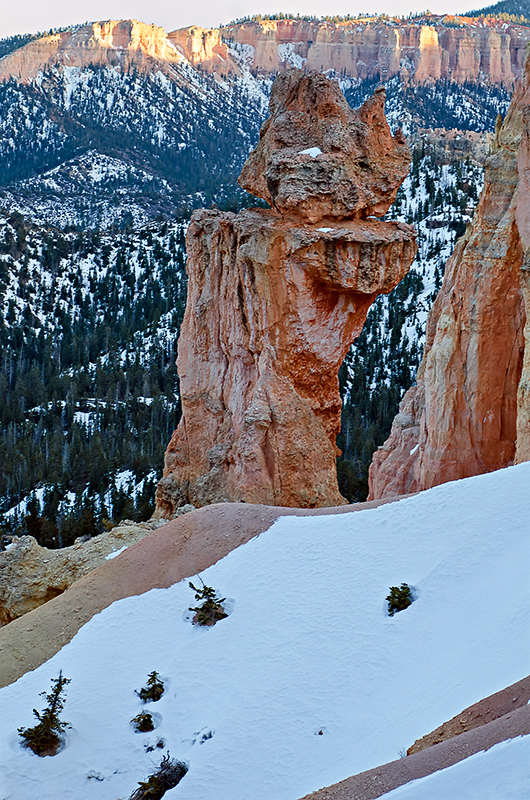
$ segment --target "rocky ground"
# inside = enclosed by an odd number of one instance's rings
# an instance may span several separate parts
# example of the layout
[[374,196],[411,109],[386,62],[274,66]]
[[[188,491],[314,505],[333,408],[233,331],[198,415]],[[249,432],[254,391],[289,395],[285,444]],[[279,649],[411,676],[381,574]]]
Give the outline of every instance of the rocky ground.
[[[487,750],[501,741],[530,733],[530,708],[527,704],[530,693],[530,676],[465,710],[460,716],[473,716],[477,726],[458,735],[453,732],[451,721],[441,726],[436,735],[437,743],[397,760],[359,774],[339,783],[306,796],[302,800],[373,800],[402,785],[426,776],[457,763],[482,750]],[[430,741],[432,734],[424,738]],[[511,710],[505,712],[511,704]]]
[[73,546],[57,549],[50,549],[40,546],[32,536],[14,537],[4,552],[0,552],[0,626],[5,625],[61,594],[72,584],[144,537],[163,523],[156,521],[138,523],[128,520],[123,520],[108,532],[85,541],[78,539]]

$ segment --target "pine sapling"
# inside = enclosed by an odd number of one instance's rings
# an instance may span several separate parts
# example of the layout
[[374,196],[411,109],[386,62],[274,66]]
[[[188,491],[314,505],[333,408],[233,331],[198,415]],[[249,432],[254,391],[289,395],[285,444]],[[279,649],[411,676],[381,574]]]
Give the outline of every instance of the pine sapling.
[[189,581],[189,587],[195,591],[195,600],[202,601],[202,605],[195,607],[190,607],[189,611],[196,611],[193,621],[202,626],[212,626],[218,621],[228,616],[224,610],[222,604],[226,598],[218,598],[215,590],[211,587],[206,586],[200,577],[198,576],[202,584],[202,588],[198,588]]
[[154,726],[153,719],[151,714],[147,712],[141,712],[131,720],[131,722],[136,732],[140,733],[154,731]]
[[413,601],[412,593],[410,588],[407,583],[402,583],[400,587],[390,587],[390,593],[386,598],[388,605],[388,612],[389,616],[394,616],[394,614],[405,609],[411,605]]
[[159,675],[155,670],[148,675],[147,682],[147,686],[136,692],[143,702],[158,702],[164,693],[164,683],[159,679]]
[[59,715],[63,708],[64,704],[63,694],[66,686],[71,681],[62,676],[61,670],[57,679],[52,679],[52,689],[48,695],[45,691],[39,694],[46,699],[48,706],[41,713],[33,708],[33,713],[38,720],[38,724],[29,728],[18,728],[18,733],[24,741],[24,746],[30,749],[39,756],[55,755],[61,743],[62,733],[71,726],[59,719]]

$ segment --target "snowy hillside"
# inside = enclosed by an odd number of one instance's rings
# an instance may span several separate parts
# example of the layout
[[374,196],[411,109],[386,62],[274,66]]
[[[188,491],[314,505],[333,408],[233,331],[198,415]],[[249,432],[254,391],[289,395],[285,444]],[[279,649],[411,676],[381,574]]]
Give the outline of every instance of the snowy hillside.
[[[234,42],[225,41],[230,58],[240,66],[240,75],[209,74],[182,58],[170,64],[154,61],[149,70],[128,69],[118,66],[68,66],[64,63],[46,64],[28,84],[12,78],[0,83],[0,205],[29,215],[34,222],[88,228],[145,224],[150,220],[188,214],[194,208],[215,204],[221,208],[235,208],[250,201],[235,181],[248,153],[257,141],[259,128],[268,114],[268,99],[274,75],[249,69],[246,50]],[[461,85],[443,80],[424,86],[411,86],[394,77],[387,82],[387,111],[392,125],[401,125],[411,136],[428,127],[492,132],[498,112],[505,114],[510,94],[502,87],[471,83]],[[327,76],[337,78],[350,104],[357,107],[372,93],[380,79],[353,80],[328,69]],[[293,46],[281,43],[277,48],[291,51]]]
[[245,194],[235,181],[248,154],[257,141],[259,129],[267,114],[271,79],[253,79],[248,70],[229,81],[202,73],[183,59],[164,72],[154,69],[149,72],[126,71],[108,67],[46,67],[30,84],[18,83],[14,78],[0,84],[0,203],[30,215],[33,221],[90,228],[148,222],[162,215],[165,219],[214,202],[220,206],[244,203]]
[[[184,225],[175,222],[152,224],[133,232],[63,232],[29,224],[20,214],[0,215],[0,389],[3,401],[0,413],[0,512],[27,508],[28,493],[35,491],[37,517],[42,511],[45,519],[34,520],[32,533],[45,545],[70,544],[80,534],[78,522],[85,511],[91,519],[82,534],[101,532],[105,519],[151,515],[155,478],[136,491],[137,500],[149,486],[148,496],[141,497],[142,511],[116,478],[118,471],[133,470],[137,487],[151,471],[160,469],[165,448],[179,417],[175,361],[177,337],[186,296]],[[17,529],[16,513],[4,521],[7,532]],[[72,494],[76,500],[63,503]]]
[[[474,702],[526,676],[530,655],[527,614],[530,592],[528,581],[530,497],[530,463],[497,472],[440,486],[411,498],[375,509],[335,516],[280,518],[268,531],[236,550],[202,574],[204,581],[226,597],[227,617],[208,630],[191,624],[188,607],[195,602],[187,581],[116,602],[88,622],[68,645],[42,666],[0,691],[0,767],[4,800],[34,800],[37,785],[39,800],[125,800],[156,768],[164,752],[187,763],[190,770],[166,798],[204,800],[295,800],[308,792],[399,757],[403,748]],[[70,681],[62,718],[70,724],[64,748],[54,757],[39,758],[21,747],[16,727],[33,725],[32,708],[43,706],[39,695],[61,671]],[[412,587],[415,599],[408,608],[389,618],[384,601],[390,587],[406,582]],[[160,701],[143,706],[136,693],[152,670],[159,671],[166,689]],[[156,728],[152,733],[134,733],[129,721],[144,708],[153,714]],[[506,768],[503,774],[507,793],[513,779]],[[440,797],[444,794],[415,794],[409,797]]]
[[502,742],[489,750],[480,752],[448,768],[406,785],[384,795],[385,800],[445,800],[458,797],[467,800],[521,800],[528,800],[530,783],[530,734]]
[[[401,126],[408,136],[416,134],[422,128],[439,128],[465,130],[480,132],[493,131],[498,113],[505,115],[510,101],[510,93],[501,87],[477,82],[456,83],[445,79],[437,80],[424,84],[416,85],[401,81],[397,75],[384,82],[387,94],[386,113],[392,127]],[[359,105],[373,92],[379,81],[375,79],[367,79],[358,83],[344,77],[341,81],[341,87],[350,104],[354,107]]]

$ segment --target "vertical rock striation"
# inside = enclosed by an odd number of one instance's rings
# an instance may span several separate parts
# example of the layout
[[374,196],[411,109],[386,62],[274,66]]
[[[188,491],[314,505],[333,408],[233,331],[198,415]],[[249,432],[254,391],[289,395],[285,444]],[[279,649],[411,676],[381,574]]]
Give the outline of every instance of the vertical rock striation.
[[163,28],[132,20],[109,20],[102,22],[89,23],[55,34],[51,34],[31,42],[0,59],[0,82],[14,78],[23,84],[42,79],[42,74],[53,68],[109,67],[125,72],[132,69],[146,71],[161,67],[170,68],[172,64],[183,60],[183,56],[169,39]]
[[381,498],[424,489],[451,480],[491,471],[530,457],[530,310],[530,62],[528,58],[523,78],[517,85],[504,125],[498,125],[493,150],[486,163],[484,189],[473,220],[447,263],[443,285],[429,316],[424,357],[417,376],[417,384],[406,393],[388,439],[375,454],[370,470],[370,498]]
[[409,167],[410,156],[401,132],[392,137],[384,115],[384,91],[380,90],[357,111],[351,111],[337,85],[320,74],[292,70],[276,79],[271,96],[271,117],[262,128],[259,145],[247,162],[239,179],[243,187],[272,204],[273,209],[252,209],[236,214],[202,210],[194,213],[187,235],[189,288],[187,305],[179,341],[178,365],[183,417],[167,448],[164,473],[158,487],[156,516],[169,517],[183,504],[203,505],[221,501],[237,501],[308,508],[345,503],[337,488],[335,464],[341,407],[337,372],[353,339],[360,333],[368,308],[378,294],[390,292],[408,270],[416,251],[414,229],[404,224],[379,221],[370,215],[386,213]]
[[172,68],[183,60],[204,72],[220,76],[239,75],[249,68],[263,76],[276,74],[294,67],[324,72],[330,70],[356,80],[373,79],[385,81],[397,75],[404,83],[421,84],[443,79],[462,84],[469,81],[500,85],[511,90],[522,71],[526,44],[530,41],[530,28],[496,19],[455,18],[452,23],[443,16],[427,15],[421,20],[402,21],[367,18],[340,22],[286,19],[282,20],[255,20],[213,29],[192,26],[167,33],[163,28],[133,20],[109,20],[81,25],[31,42],[0,59],[0,82],[13,78],[24,83],[40,80],[41,73],[53,68],[109,67],[120,70],[161,71],[176,80]]
[[512,89],[515,81],[521,74],[526,44],[530,39],[530,31],[523,26],[492,19],[488,20],[457,17],[450,25],[444,16],[428,15],[421,21],[386,21],[369,18],[339,22],[288,19],[278,20],[253,20],[216,29],[188,28],[172,32],[168,36],[192,64],[210,72],[227,73],[236,69],[227,45],[240,52],[248,66],[264,74],[281,72],[292,67],[324,71],[332,69],[337,73],[359,80],[375,78],[385,81],[396,75],[404,81],[420,84],[443,78],[459,83],[478,80]]

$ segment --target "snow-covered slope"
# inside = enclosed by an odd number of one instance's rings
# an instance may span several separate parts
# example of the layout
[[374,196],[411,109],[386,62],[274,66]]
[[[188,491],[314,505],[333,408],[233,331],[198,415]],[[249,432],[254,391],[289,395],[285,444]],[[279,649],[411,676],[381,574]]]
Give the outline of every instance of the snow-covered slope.
[[47,66],[27,85],[12,78],[0,82],[0,204],[30,216],[33,222],[85,228],[107,228],[113,225],[146,224],[162,215],[166,219],[214,202],[220,206],[244,203],[247,194],[237,187],[236,178],[249,152],[256,143],[260,126],[266,117],[271,78],[256,80],[247,69],[229,81],[203,74],[183,59],[164,72],[156,61],[147,72],[107,67]]
[[480,752],[448,768],[406,785],[384,795],[384,800],[447,800],[449,798],[465,798],[465,800],[528,800],[530,789],[530,736],[526,735],[500,743],[486,752]]
[[[270,530],[236,550],[202,574],[205,582],[227,597],[229,616],[208,630],[192,626],[187,608],[195,602],[186,582],[116,602],[85,625],[73,640],[47,663],[0,691],[0,768],[4,800],[35,800],[37,788],[39,800],[126,798],[157,767],[163,751],[190,764],[188,774],[166,797],[187,800],[295,800],[308,792],[393,759],[413,741],[474,702],[526,676],[530,654],[528,623],[530,543],[530,463],[445,485],[400,502],[349,515],[279,519]],[[16,727],[32,725],[32,707],[41,708],[39,694],[60,671],[70,680],[63,718],[73,726],[59,755],[41,759],[21,747]],[[160,702],[149,706],[159,725],[153,733],[134,734],[129,722],[143,707],[135,693],[151,670],[159,671],[167,688]],[[417,597],[410,607],[390,618],[384,602],[390,586],[408,582]]]

